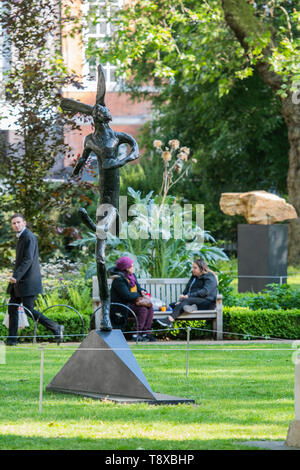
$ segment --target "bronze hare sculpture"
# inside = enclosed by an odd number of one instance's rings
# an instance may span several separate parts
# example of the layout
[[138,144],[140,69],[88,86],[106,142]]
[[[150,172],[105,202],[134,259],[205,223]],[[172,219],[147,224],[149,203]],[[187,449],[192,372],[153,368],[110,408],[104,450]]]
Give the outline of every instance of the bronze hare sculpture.
[[[104,101],[106,90],[103,66],[98,65],[98,76],[96,102],[95,106],[86,105],[75,100],[67,98],[61,100],[62,109],[73,114],[80,113],[92,116],[95,130],[85,138],[83,152],[74,169],[73,175],[78,175],[86,163],[91,152],[95,154],[98,160],[99,178],[99,202],[96,214],[96,225],[89,216],[84,208],[80,209],[81,216],[85,224],[96,233],[96,255],[97,275],[101,307],[101,313],[100,329],[109,332],[112,328],[110,320],[110,298],[105,261],[106,234],[116,219],[118,214],[119,192],[120,183],[119,174],[119,168],[131,161],[136,160],[139,156],[139,151],[137,143],[134,138],[125,133],[112,131],[108,123],[113,119]],[[132,148],[125,156],[118,151],[121,144],[127,144]]]

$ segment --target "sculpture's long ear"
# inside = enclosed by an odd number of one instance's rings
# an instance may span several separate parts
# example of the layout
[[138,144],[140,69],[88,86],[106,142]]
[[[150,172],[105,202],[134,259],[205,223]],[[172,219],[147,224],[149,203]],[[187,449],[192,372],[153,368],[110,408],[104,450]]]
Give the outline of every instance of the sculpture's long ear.
[[101,104],[99,105],[105,106],[105,99],[104,101],[106,91],[105,78],[104,70],[101,64],[99,64],[98,67],[98,76],[97,87],[96,104]]

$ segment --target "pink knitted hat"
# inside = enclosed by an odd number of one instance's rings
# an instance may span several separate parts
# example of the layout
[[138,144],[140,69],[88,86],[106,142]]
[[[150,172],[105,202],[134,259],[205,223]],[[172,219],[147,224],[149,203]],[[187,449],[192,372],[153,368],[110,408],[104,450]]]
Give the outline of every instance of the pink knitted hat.
[[124,256],[120,258],[119,258],[116,263],[116,268],[122,270],[120,271],[124,271],[130,268],[134,263],[134,262],[131,258]]

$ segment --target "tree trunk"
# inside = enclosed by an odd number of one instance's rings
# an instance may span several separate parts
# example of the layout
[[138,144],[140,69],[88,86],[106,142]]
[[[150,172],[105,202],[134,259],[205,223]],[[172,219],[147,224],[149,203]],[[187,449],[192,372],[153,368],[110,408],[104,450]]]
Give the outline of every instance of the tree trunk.
[[[293,103],[292,95],[290,92],[287,98],[282,99],[282,113],[288,128],[288,137],[290,146],[289,157],[289,167],[287,181],[289,203],[293,205],[299,217],[300,215],[300,108],[299,104]],[[224,12],[225,20],[243,47],[246,53],[249,48],[246,38],[253,34],[258,35],[266,31],[266,27],[254,14],[253,8],[244,0],[222,0],[222,5]],[[294,265],[300,262],[300,220],[299,218],[289,223],[289,263]],[[279,90],[282,84],[282,78],[278,74],[271,70],[267,61],[263,59],[257,62],[256,67],[261,77],[275,92]],[[272,53],[273,44],[271,40],[269,45],[262,51],[264,58]]]
[[289,166],[287,184],[288,182],[288,190],[289,202],[293,205],[299,218],[289,223],[289,260],[290,264],[295,265],[300,262],[300,180],[300,105],[293,102],[292,93],[282,102],[282,110],[284,118],[288,128],[288,135],[290,147],[289,154]]

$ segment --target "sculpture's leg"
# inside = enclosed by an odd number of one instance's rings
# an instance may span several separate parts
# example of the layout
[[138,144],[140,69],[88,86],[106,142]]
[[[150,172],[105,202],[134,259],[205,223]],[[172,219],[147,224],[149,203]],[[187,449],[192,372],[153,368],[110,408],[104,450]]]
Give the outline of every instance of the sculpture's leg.
[[99,294],[102,308],[100,322],[99,326],[96,318],[96,329],[100,328],[102,330],[107,331],[111,331],[112,327],[110,320],[110,298],[105,261],[105,250],[106,240],[97,239],[96,246],[97,279],[98,277]]
[[98,221],[97,226],[88,215],[85,209],[81,208],[79,211],[80,216],[87,227],[96,232],[97,236],[96,249],[96,254],[97,276],[99,289],[99,293],[101,305],[102,306],[100,319],[98,322],[98,316],[96,311],[96,329],[101,329],[109,332],[112,328],[110,320],[110,299],[105,261],[106,234],[109,229],[116,218],[117,214],[117,209],[111,205],[99,205],[97,211],[97,219]]
[[112,329],[110,318],[110,300],[105,261],[105,252],[107,233],[116,219],[117,215],[117,209],[113,206],[109,204],[100,204],[97,209],[97,223],[96,230],[97,240],[96,251],[97,273],[99,289],[100,298],[102,306],[102,317],[100,323],[100,329],[108,331]]

